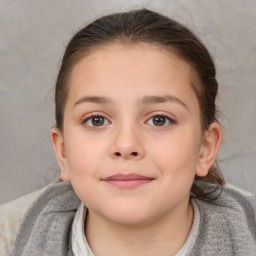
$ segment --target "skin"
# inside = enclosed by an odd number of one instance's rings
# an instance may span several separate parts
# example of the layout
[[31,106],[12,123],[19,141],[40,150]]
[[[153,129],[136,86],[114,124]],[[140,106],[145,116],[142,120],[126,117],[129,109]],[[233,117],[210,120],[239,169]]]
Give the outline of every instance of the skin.
[[[173,255],[182,247],[190,231],[193,218],[193,209],[189,202],[191,188],[195,175],[206,176],[214,161],[221,139],[220,127],[216,123],[212,123],[207,131],[202,133],[200,122],[200,111],[197,98],[192,88],[192,78],[190,66],[174,54],[158,47],[143,43],[129,45],[112,44],[98,49],[82,59],[74,66],[70,76],[68,97],[64,113],[64,123],[63,132],[54,127],[51,131],[52,144],[61,170],[61,178],[66,181],[70,180],[77,195],[89,210],[85,231],[87,239],[94,253],[99,256],[108,250],[108,255]],[[106,181],[107,177],[117,174],[129,174],[131,173],[140,174],[151,180],[139,186],[125,188],[116,186]],[[171,96],[169,101],[145,103],[141,100],[147,96],[167,96]],[[89,102],[88,96],[110,97],[111,102]],[[95,126],[95,119],[90,118],[91,114],[102,116],[100,126]],[[163,122],[155,122],[160,117]]]

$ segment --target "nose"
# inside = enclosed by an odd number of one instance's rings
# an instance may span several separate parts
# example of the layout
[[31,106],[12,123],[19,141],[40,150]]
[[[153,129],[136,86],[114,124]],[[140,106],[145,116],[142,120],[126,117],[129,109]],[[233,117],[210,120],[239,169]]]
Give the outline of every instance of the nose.
[[133,127],[127,127],[122,129],[118,129],[118,130],[114,136],[111,147],[110,152],[111,157],[116,159],[137,160],[141,159],[144,157],[145,153],[142,143],[142,137],[140,133]]

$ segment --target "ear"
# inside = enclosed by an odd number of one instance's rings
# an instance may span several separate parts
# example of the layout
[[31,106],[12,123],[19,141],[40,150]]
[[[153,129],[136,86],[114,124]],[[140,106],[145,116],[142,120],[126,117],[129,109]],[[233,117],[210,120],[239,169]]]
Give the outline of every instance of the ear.
[[202,177],[206,176],[207,175],[209,170],[213,164],[217,155],[218,150],[220,145],[222,136],[220,126],[215,122],[213,122],[209,127],[209,128],[204,134],[199,154],[199,157],[196,171],[196,175]]
[[70,180],[67,163],[67,157],[66,159],[64,140],[62,132],[56,127],[52,127],[54,128],[51,128],[51,143],[53,148],[55,152],[56,157],[61,171],[61,178],[65,181],[66,181]]

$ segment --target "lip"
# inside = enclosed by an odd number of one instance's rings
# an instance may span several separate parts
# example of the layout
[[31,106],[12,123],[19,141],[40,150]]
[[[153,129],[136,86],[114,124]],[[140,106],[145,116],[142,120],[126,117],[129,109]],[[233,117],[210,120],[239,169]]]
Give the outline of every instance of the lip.
[[135,188],[149,183],[153,181],[154,179],[155,178],[140,175],[135,173],[130,173],[132,174],[117,174],[104,178],[103,181],[118,188],[124,189]]

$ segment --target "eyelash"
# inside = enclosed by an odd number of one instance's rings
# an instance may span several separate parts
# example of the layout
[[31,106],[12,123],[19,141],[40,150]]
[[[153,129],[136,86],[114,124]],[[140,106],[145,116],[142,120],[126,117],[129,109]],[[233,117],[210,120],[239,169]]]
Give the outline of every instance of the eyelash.
[[[89,120],[93,120],[91,119],[97,117],[104,118],[104,120],[108,120],[103,116],[98,114],[90,114],[90,117],[85,118],[82,122],[82,124],[86,124]],[[102,127],[100,126],[89,125],[87,126],[94,127]]]
[[[160,126],[156,125],[151,124],[154,126],[159,127],[163,127],[172,125],[176,123],[177,122],[173,121],[175,120],[166,115],[162,114],[156,114],[154,115],[146,121],[149,122],[147,121],[151,120],[156,117],[166,118],[165,119],[164,125],[158,125]],[[168,124],[165,123],[168,122]]]
[[[175,120],[166,115],[162,114],[156,114],[154,115],[147,120],[147,122],[153,118],[156,117],[160,117],[165,118],[165,120],[164,125],[153,125],[151,126],[159,127],[163,127],[175,124],[176,123]],[[82,122],[82,124],[86,124],[88,121],[92,121],[92,118],[98,117],[100,118],[104,118],[102,119],[106,120],[108,119],[103,116],[99,114],[90,114],[90,117],[85,118]],[[89,125],[87,126],[94,128],[99,127],[103,127],[104,125],[104,124],[99,126]],[[166,126],[166,122],[170,122],[167,124]],[[105,121],[104,122],[105,124]]]

